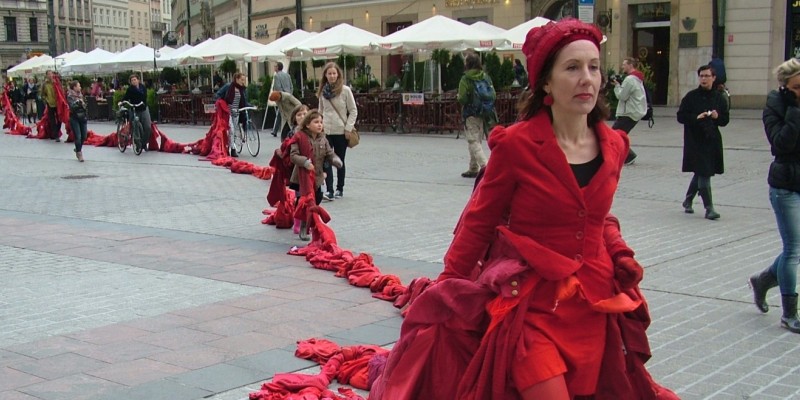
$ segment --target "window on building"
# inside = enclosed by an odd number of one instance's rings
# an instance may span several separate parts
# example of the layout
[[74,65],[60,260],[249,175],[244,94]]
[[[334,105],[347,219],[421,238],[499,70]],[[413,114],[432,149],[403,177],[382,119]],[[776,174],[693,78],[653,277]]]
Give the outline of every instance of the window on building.
[[75,0],[77,9],[77,15],[76,15],[78,20],[82,20],[83,18],[83,13],[82,4],[80,0]]
[[69,51],[72,51],[77,50],[77,43],[78,45],[77,38],[77,34],[75,30],[71,28],[70,33],[70,38]]
[[4,21],[6,32],[6,40],[10,42],[17,42],[18,40],[17,32],[16,17],[4,17]]
[[67,48],[67,42],[66,29],[62,27],[59,31],[59,38],[60,40],[58,44],[59,46],[57,49],[57,54],[59,54],[65,52]]
[[74,19],[75,17],[75,11],[74,4],[73,0],[67,0],[68,4],[69,12],[69,17],[70,19]]
[[29,18],[30,36],[30,41],[33,42],[37,42],[39,41],[38,34],[38,23],[37,18]]
[[96,6],[95,8],[94,6],[92,16],[94,21],[99,21],[99,17]]
[[134,25],[134,17],[132,12],[130,20],[130,27],[133,27]]
[[[88,21],[89,21],[89,0],[84,0],[84,19]],[[81,0],[77,0],[79,1]]]
[[59,0],[59,16],[60,18],[64,18],[65,16],[65,11],[66,9],[64,4],[64,0]]

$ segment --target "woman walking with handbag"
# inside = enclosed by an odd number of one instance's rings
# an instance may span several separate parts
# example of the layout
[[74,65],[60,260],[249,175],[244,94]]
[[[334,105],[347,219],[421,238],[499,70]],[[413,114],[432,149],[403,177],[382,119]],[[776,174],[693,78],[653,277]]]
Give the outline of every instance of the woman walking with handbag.
[[349,139],[354,130],[358,112],[353,94],[350,88],[344,85],[342,71],[336,63],[328,62],[323,69],[323,74],[325,82],[318,90],[319,104],[319,111],[323,114],[324,131],[331,146],[342,163],[341,167],[337,167],[337,179],[335,193],[333,183],[333,168],[327,164],[324,171],[327,175],[325,179],[326,191],[323,195],[323,199],[330,201],[343,196],[343,190],[345,183],[345,157]]
[[800,255],[800,111],[797,100],[800,96],[800,60],[790,59],[779,66],[774,73],[781,87],[769,93],[762,119],[774,159],[770,166],[768,174],[769,198],[776,217],[779,232],[783,246],[782,251],[768,268],[758,274],[751,276],[749,281],[753,290],[756,307],[765,314],[769,309],[766,299],[767,291],[776,286],[780,288],[783,311],[781,319],[781,326],[794,333],[800,333],[800,322],[797,311],[798,298],[797,289],[797,271]]
[[69,122],[75,136],[74,149],[77,158],[80,162],[84,162],[82,151],[82,147],[87,137],[87,113],[85,100],[81,90],[81,86],[79,81],[75,80],[70,82],[67,94],[67,101],[69,106],[70,114]]

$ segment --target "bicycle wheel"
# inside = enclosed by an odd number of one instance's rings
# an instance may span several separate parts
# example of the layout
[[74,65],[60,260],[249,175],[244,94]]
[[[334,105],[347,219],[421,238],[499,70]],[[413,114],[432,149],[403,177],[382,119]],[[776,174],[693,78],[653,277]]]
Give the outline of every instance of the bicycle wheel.
[[142,127],[141,122],[135,120],[132,124],[132,137],[134,153],[137,155],[141,154],[143,150],[143,144],[141,143],[142,133],[143,128]]
[[237,154],[241,154],[246,138],[242,129],[241,125],[237,123],[235,131],[233,132],[234,138],[234,146]]
[[129,134],[126,134],[126,131],[130,132],[130,126],[128,121],[124,120],[119,120],[117,126],[117,130],[116,130],[118,145],[120,152],[124,153],[128,147]]
[[247,137],[247,147],[250,154],[255,157],[259,154],[260,148],[260,135],[259,131],[255,126],[252,121],[248,120],[246,133]]

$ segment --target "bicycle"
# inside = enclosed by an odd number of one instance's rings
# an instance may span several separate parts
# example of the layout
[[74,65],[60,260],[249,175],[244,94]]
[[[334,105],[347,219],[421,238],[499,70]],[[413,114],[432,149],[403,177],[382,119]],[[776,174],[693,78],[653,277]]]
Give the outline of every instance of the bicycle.
[[244,107],[239,109],[240,113],[245,112],[246,126],[244,132],[241,124],[236,121],[231,121],[231,126],[235,126],[235,132],[232,132],[235,149],[239,155],[240,154],[246,142],[249,153],[254,157],[258,156],[260,149],[260,131],[256,128],[249,115],[249,111],[258,109],[252,105],[250,107]]
[[24,103],[15,103],[14,106],[14,111],[17,117],[22,121],[25,115],[24,107]]
[[[134,105],[127,101],[122,101],[118,102],[119,106],[116,135],[118,140],[118,147],[120,152],[124,153],[129,145],[132,145],[135,154],[138,155],[142,154],[144,144],[141,143],[143,128],[138,113],[136,113],[135,108],[144,104],[143,102]],[[130,118],[132,113],[133,119]]]

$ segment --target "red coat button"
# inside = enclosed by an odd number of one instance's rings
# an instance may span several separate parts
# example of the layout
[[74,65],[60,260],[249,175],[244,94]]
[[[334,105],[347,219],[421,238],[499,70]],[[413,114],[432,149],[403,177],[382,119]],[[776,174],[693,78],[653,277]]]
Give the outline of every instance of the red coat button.
[[577,240],[582,240],[584,237],[584,233],[582,231],[578,231],[575,236]]

